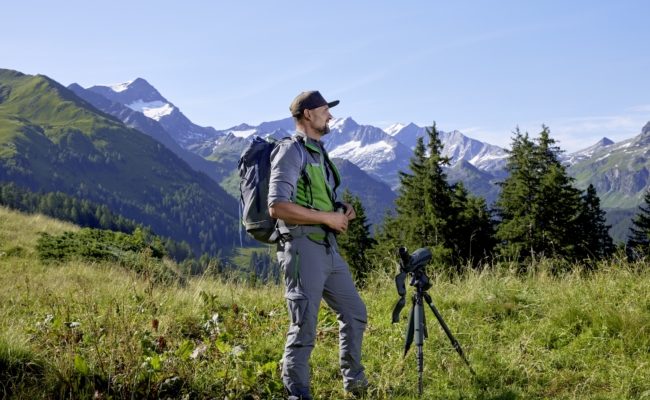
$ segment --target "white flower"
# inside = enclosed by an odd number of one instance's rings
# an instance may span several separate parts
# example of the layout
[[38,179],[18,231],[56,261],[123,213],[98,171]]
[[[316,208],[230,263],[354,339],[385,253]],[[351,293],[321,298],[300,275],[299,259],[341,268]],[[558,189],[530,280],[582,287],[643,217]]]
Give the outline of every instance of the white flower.
[[232,355],[237,357],[238,356],[245,352],[244,351],[243,347],[239,345],[236,346],[231,349],[231,353]]
[[190,358],[195,359],[199,358],[200,357],[207,351],[207,346],[203,343],[198,346],[195,349],[190,356]]

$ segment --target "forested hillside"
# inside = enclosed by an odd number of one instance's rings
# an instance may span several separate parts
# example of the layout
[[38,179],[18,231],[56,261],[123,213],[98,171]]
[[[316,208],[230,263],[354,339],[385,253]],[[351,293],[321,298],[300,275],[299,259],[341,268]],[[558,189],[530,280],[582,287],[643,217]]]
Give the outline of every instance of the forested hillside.
[[127,127],[116,119],[99,111],[64,87],[45,76],[31,76],[8,70],[0,70],[0,182],[13,183],[22,188],[41,193],[60,192],[107,207],[113,213],[151,228],[156,233],[179,242],[187,241],[197,256],[203,253],[215,255],[221,251],[227,251],[237,242],[237,202],[206,175],[195,171],[162,144],[136,130]]

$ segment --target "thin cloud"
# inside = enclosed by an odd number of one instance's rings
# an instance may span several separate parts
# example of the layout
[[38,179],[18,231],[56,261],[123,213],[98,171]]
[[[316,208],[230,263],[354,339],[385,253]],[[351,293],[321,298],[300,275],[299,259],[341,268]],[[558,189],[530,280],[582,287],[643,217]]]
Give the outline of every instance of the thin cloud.
[[[639,113],[622,113],[618,115],[600,116],[590,116],[554,119],[543,122],[551,129],[551,136],[559,142],[560,147],[568,152],[573,152],[581,150],[594,144],[602,138],[606,137],[616,142],[630,138],[639,134],[643,126],[647,123],[650,118],[647,114]],[[541,122],[536,122],[523,125],[521,130],[527,130],[531,127],[537,127],[541,126]],[[535,129],[529,132],[536,133]]]
[[522,132],[528,132],[532,137],[536,137],[541,130],[542,125],[548,126],[551,132],[551,137],[557,141],[561,149],[568,153],[579,151],[592,145],[605,137],[616,142],[631,138],[639,134],[642,128],[650,119],[650,105],[638,105],[625,110],[619,114],[603,116],[584,116],[564,118],[551,118],[544,120],[527,121],[523,123],[515,124],[510,128],[490,126],[470,126],[462,128],[447,127],[446,130],[457,129],[466,136],[509,149],[513,131],[517,125]]
[[637,113],[650,113],[650,104],[646,104],[644,105],[640,105],[634,106],[629,109],[629,111]]

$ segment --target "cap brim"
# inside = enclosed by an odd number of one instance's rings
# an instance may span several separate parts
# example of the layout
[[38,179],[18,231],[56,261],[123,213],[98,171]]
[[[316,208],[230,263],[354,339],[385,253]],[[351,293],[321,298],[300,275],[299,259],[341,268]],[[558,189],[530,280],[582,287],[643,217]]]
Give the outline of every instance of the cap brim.
[[328,107],[330,108],[334,107],[339,104],[340,101],[338,100],[337,100],[327,103]]

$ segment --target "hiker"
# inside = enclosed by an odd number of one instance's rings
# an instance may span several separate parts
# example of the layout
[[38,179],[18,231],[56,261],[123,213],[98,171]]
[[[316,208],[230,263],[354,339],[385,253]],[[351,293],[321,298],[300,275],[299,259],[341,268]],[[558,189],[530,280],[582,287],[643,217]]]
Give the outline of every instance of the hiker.
[[339,253],[335,234],[347,231],[348,222],[357,216],[351,205],[337,202],[336,189],[340,183],[340,176],[336,167],[330,160],[320,138],[329,133],[328,123],[332,118],[329,109],[337,105],[340,101],[327,102],[318,91],[301,92],[289,106],[296,125],[297,145],[295,141],[285,141],[274,148],[271,154],[271,168],[268,199],[269,214],[288,226],[290,232],[283,234],[277,246],[278,261],[284,271],[286,292],[290,321],[283,359],[282,378],[290,399],[311,399],[309,358],[314,347],[319,306],[322,298],[336,312],[339,323],[340,361],[344,390],[354,395],[363,393],[368,386],[361,360],[362,339],[367,320],[366,308],[356,289],[348,266]]

